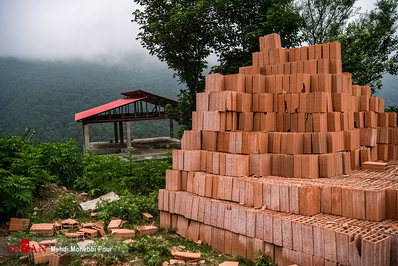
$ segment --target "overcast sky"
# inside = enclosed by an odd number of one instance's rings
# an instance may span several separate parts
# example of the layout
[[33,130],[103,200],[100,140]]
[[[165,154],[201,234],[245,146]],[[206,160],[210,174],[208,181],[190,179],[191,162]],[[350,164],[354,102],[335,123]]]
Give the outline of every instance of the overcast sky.
[[[137,24],[131,22],[132,17],[131,13],[139,7],[131,0],[0,0],[0,56],[10,56],[33,59],[62,59],[73,58],[94,59],[99,56],[110,56],[118,59],[127,53],[148,55],[147,51],[141,47],[140,43],[135,39],[139,30]],[[362,6],[362,11],[373,9],[374,0],[361,0],[356,4]]]
[[108,54],[119,56],[127,52],[134,52],[147,53],[135,39],[138,32],[138,25],[131,22],[132,17],[131,13],[138,7],[132,0],[10,0],[0,0],[0,56],[15,56],[24,58],[59,59],[74,57],[92,58],[98,55]]

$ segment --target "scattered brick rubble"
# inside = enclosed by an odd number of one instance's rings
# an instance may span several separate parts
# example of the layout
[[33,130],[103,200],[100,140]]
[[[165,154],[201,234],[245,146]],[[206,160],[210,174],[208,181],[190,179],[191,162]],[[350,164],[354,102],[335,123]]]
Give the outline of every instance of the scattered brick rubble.
[[153,221],[152,224],[147,226],[137,226],[137,228],[136,229],[139,235],[142,236],[156,234],[158,232],[158,228],[155,226]]
[[57,233],[62,230],[63,230],[62,225],[62,220],[58,219],[59,220],[54,220],[54,227],[55,225],[54,229],[55,229]]
[[42,235],[51,236],[54,234],[55,230],[55,223],[44,223],[40,224],[33,224],[30,229],[30,231],[37,235]]
[[113,219],[115,220],[111,220],[107,228],[108,231],[111,232],[113,230],[121,228],[122,224],[122,220],[120,219]]
[[70,265],[69,264],[71,259],[71,252],[54,252],[56,253],[52,253],[49,262],[49,266]]
[[218,265],[221,266],[238,266],[239,264],[239,262],[225,261],[227,262],[224,262]]
[[85,240],[84,233],[85,232],[83,232],[78,231],[80,232],[70,233],[66,233],[65,236],[66,237],[68,242],[78,242],[83,241]]
[[201,253],[199,252],[182,252],[179,247],[173,247],[170,251],[171,251],[171,253],[175,259],[176,260],[170,260],[170,265],[177,264],[196,264],[200,262],[201,257]]
[[[76,242],[80,245],[84,246],[90,243],[94,243],[92,240],[100,235],[102,238],[106,238],[106,234],[104,230],[105,225],[103,221],[79,224],[76,220],[70,219],[64,220],[56,220],[52,223],[34,224],[31,226],[30,230],[37,235],[52,235],[56,232],[58,233],[63,231],[68,242]],[[49,262],[49,266],[68,265],[71,259],[71,252],[55,252],[51,253],[51,246],[57,246],[57,239],[52,240],[45,240],[38,243],[30,240],[29,245],[32,252],[25,256],[21,257],[22,260],[27,257],[29,261],[36,264]],[[127,222],[113,216],[108,226],[108,232],[113,234],[113,238],[116,240],[124,240],[123,243],[130,243],[134,242],[133,238],[135,238],[135,230],[121,229],[122,225]],[[29,225],[29,219],[25,219],[11,218],[11,221],[7,223],[11,229],[10,231],[16,231],[27,230]],[[137,231],[141,236],[151,234],[155,234],[158,230],[153,221],[152,225],[137,227]],[[142,217],[147,217],[152,220],[153,216],[145,212]],[[44,245],[46,248],[46,252],[33,252],[35,250],[43,249]],[[72,230],[77,232],[69,232]]]
[[29,227],[30,219],[23,219],[15,218],[11,218],[10,222],[8,224],[8,230],[12,232],[13,231],[20,231],[27,230]]
[[147,213],[143,213],[142,216],[143,214],[143,219],[151,222],[153,221],[153,216],[151,214]]
[[98,230],[87,228],[81,228],[80,227],[79,232],[83,232],[84,234],[84,238],[87,239],[91,239],[91,240],[98,236]]
[[[34,241],[30,241],[29,243],[29,247],[32,252],[28,254],[28,258],[29,262],[33,262],[34,264],[45,263],[50,262],[51,250],[50,248],[46,248],[44,253],[44,249],[43,251],[40,244]],[[39,252],[34,252],[34,250],[38,251]]]
[[72,219],[67,219],[62,221],[62,226],[63,230],[74,230],[78,229],[78,222],[76,220]]
[[182,140],[182,150],[173,150],[173,169],[166,172],[166,189],[159,190],[159,208],[161,212],[161,228],[177,228],[177,233],[186,238],[196,241],[200,240],[227,254],[253,259],[258,251],[270,256],[278,265],[398,265],[398,214],[397,205],[398,133],[396,113],[384,113],[384,99],[371,96],[371,87],[352,85],[351,73],[342,73],[341,48],[338,42],[282,50],[279,35],[272,34],[260,38],[260,52],[253,53],[253,66],[239,68],[239,74],[230,75],[212,74],[206,76],[206,92],[197,93],[197,110],[192,113],[192,130],[184,133]]
[[111,231],[113,235],[114,240],[115,239],[130,239],[135,238],[135,232],[134,230],[124,229],[114,229]]

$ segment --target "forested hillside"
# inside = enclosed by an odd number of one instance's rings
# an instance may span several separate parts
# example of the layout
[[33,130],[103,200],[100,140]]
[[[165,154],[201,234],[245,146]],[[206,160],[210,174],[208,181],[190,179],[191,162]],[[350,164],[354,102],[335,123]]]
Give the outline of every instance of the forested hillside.
[[[81,124],[74,121],[74,114],[123,97],[118,93],[140,89],[176,100],[181,86],[173,76],[173,72],[167,69],[167,65],[154,60],[144,61],[143,57],[136,57],[125,58],[123,63],[113,63],[106,59],[102,62],[96,63],[78,60],[64,61],[25,61],[12,58],[0,58],[0,112],[2,117],[0,121],[0,134],[13,134],[20,135],[27,126],[36,131],[36,135],[40,140],[54,142],[73,138],[81,140]],[[141,138],[161,136],[169,136],[169,120],[145,121],[132,123],[132,132],[133,138]],[[92,141],[102,140],[106,141],[113,138],[113,126],[108,124],[90,126],[90,136]]]
[[[36,135],[40,140],[54,142],[74,138],[81,144],[81,124],[74,121],[74,114],[122,97],[119,93],[139,89],[144,90],[173,99],[177,99],[177,95],[182,87],[173,76],[173,72],[166,65],[155,60],[145,61],[142,57],[136,56],[124,59],[124,63],[101,62],[96,63],[76,60],[72,61],[25,61],[12,58],[0,58],[0,112],[3,116],[0,120],[0,134],[14,134],[19,135],[28,127],[36,131]],[[145,121],[132,123],[132,130],[133,138],[141,138],[161,136],[169,136],[169,120],[160,121]],[[385,99],[385,106],[398,106],[398,77],[387,74],[383,80],[383,86],[381,91],[376,95]],[[107,141],[113,138],[113,127],[109,124],[98,124],[90,127],[91,141]]]

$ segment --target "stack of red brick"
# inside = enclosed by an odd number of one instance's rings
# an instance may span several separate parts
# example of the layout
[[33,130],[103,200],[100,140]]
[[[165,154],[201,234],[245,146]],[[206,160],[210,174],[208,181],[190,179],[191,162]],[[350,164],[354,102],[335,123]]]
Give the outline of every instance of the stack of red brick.
[[[388,265],[398,263],[395,230],[380,222],[388,218],[397,219],[397,196],[398,186],[391,172],[387,177],[381,172],[377,178],[371,173],[358,170],[365,162],[378,160],[389,161],[398,160],[398,133],[396,113],[384,113],[384,100],[376,97],[371,97],[371,87],[352,85],[351,74],[342,72],[340,44],[336,42],[299,48],[281,49],[279,34],[272,34],[260,38],[260,52],[253,53],[253,66],[239,68],[239,74],[229,75],[211,74],[206,77],[206,91],[197,95],[197,109],[193,114],[193,130],[185,131],[182,141],[182,149],[173,151],[173,170],[166,171],[166,189],[159,192],[159,208],[161,212],[161,226],[168,228],[178,227],[178,233],[185,237],[195,240],[199,239],[228,254],[252,258],[259,250],[271,256],[281,265],[292,262],[302,265],[360,265],[367,261],[374,261],[373,265]],[[380,250],[384,254],[379,256],[371,255],[374,250]]]
[[[397,265],[398,259],[397,247],[398,235],[396,220],[387,220],[383,222],[376,222],[333,215],[319,214],[311,217],[307,216],[245,207],[236,203],[210,199],[205,197],[195,197],[185,192],[176,192],[174,206],[170,201],[168,206],[165,201],[159,200],[159,207],[161,211],[161,227],[170,229],[177,228],[178,234],[194,241],[200,240],[227,254],[253,259],[259,251],[271,256],[278,265],[284,265],[288,262],[304,265],[359,265],[374,259],[381,264],[375,263],[369,265]],[[368,253],[367,249],[374,249]],[[307,210],[311,211],[312,205]]]
[[375,182],[371,179],[364,179],[360,181],[356,179],[344,178],[340,180],[331,180],[327,182],[314,182],[307,180],[298,179],[250,178],[251,177],[241,178],[204,174],[199,171],[188,177],[194,179],[187,184],[182,184],[181,179],[177,181],[179,185],[173,188],[168,180],[166,190],[160,190],[159,199],[165,201],[164,206],[179,204],[178,191],[187,191],[189,202],[194,201],[196,205],[205,198],[209,198],[243,204],[249,207],[268,209],[280,212],[308,215],[312,215],[320,213],[339,215],[351,218],[363,219],[375,221],[381,221],[387,218],[397,219],[397,199],[398,185],[380,182]]

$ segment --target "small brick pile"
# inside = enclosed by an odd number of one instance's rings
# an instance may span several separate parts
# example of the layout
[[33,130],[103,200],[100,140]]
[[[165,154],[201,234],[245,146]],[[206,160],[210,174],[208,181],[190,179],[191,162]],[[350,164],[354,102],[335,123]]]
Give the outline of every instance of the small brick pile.
[[253,53],[253,66],[239,68],[239,74],[228,75],[214,74],[207,75],[205,92],[197,94],[197,109],[192,115],[193,130],[185,131],[182,141],[182,149],[173,151],[173,169],[166,172],[166,189],[159,190],[159,208],[161,212],[161,228],[177,228],[177,234],[195,241],[200,240],[227,254],[252,259],[260,252],[270,256],[279,265],[297,264],[306,266],[369,265],[398,265],[398,183],[396,179],[398,152],[398,133],[396,113],[384,113],[384,99],[371,96],[371,87],[352,84],[351,73],[342,73],[341,46],[336,42],[298,48],[282,49],[279,35],[272,34],[260,38],[260,52]]

